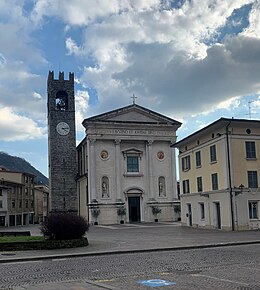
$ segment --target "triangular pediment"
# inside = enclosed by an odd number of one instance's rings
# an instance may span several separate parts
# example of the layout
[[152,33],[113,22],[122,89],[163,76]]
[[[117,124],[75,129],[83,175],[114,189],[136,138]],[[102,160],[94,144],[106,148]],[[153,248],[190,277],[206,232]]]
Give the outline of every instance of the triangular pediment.
[[86,122],[100,122],[125,123],[134,123],[161,124],[159,123],[164,124],[180,125],[182,124],[170,118],[155,112],[148,109],[135,104],[115,110],[99,115],[86,119],[85,119],[83,123]]

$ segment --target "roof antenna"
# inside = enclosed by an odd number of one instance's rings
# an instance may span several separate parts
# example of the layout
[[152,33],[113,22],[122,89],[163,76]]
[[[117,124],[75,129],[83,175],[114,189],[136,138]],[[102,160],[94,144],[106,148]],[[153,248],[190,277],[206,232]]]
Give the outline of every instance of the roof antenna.
[[250,121],[251,119],[251,103],[255,102],[257,100],[250,100],[252,101],[248,101],[248,108],[249,112],[248,113]]
[[132,97],[131,97],[133,100],[133,104],[135,104],[135,99],[137,99],[137,98],[134,93]]

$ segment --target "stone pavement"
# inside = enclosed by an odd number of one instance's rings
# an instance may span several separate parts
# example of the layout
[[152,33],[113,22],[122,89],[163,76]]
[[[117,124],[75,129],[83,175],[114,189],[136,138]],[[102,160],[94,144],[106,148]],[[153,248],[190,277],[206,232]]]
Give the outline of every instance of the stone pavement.
[[[131,224],[104,226],[91,226],[87,233],[87,237],[90,244],[86,247],[68,249],[24,251],[4,252],[0,252],[0,263],[48,259],[53,259],[71,257],[96,255],[115,254],[134,252],[154,251],[163,250],[177,250],[193,248],[201,248],[234,245],[238,244],[260,243],[260,231],[240,231],[228,232],[216,230],[212,230],[198,229],[186,227],[181,227],[179,223],[174,222],[172,223],[151,223]],[[39,226],[34,225],[26,227],[10,228],[10,230],[30,230],[32,235],[40,235]]]
[[[52,260],[73,257],[79,257],[99,255],[115,254],[136,252],[176,250],[212,247],[218,247],[235,245],[260,243],[260,231],[227,232],[216,230],[211,230],[197,229],[186,227],[181,227],[179,223],[143,223],[141,224],[132,224],[101,226],[91,226],[87,235],[89,242],[89,246],[80,248],[51,250],[31,251],[0,252],[0,263],[20,263],[48,259]],[[112,290],[116,289],[110,286],[88,280],[82,279],[77,281],[60,281],[34,286],[31,285],[15,288],[15,290],[55,290],[93,290],[108,289]],[[34,225],[32,226],[15,228],[15,230],[30,230],[33,235],[40,235],[39,226]],[[14,227],[9,229],[14,230]]]

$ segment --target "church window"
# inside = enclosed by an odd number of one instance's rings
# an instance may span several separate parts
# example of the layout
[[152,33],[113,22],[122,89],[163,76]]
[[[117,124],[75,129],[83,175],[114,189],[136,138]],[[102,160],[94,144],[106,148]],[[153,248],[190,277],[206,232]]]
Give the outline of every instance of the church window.
[[56,109],[60,111],[63,111],[68,110],[68,96],[66,92],[64,91],[59,91],[58,93],[57,91],[56,98]]
[[103,198],[109,198],[109,180],[107,176],[103,176],[105,177],[102,177],[101,183],[102,197]]
[[137,156],[127,156],[127,172],[139,172],[139,157]]
[[161,177],[158,178],[158,185],[159,195],[160,197],[165,196],[166,196],[166,191],[165,182],[165,178],[161,176]]

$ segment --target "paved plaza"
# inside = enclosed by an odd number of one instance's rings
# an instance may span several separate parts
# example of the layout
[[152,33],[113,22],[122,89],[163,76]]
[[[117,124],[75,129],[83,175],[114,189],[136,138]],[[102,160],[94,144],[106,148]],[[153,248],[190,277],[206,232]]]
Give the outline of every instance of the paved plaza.
[[[175,250],[189,248],[219,246],[249,243],[260,243],[260,231],[225,231],[198,229],[187,227],[183,227],[178,223],[153,223],[131,224],[101,226],[91,226],[86,235],[90,244],[86,247],[67,249],[32,251],[0,252],[0,263],[7,261],[23,259],[27,260],[58,257],[95,255],[115,253],[119,253],[141,251],[152,251],[173,249]],[[9,228],[11,230],[30,230],[32,235],[41,235],[40,230],[38,225],[25,227]]]
[[[260,290],[260,284],[260,235],[260,231],[227,232],[215,230],[209,230],[181,227],[179,223],[145,223],[143,224],[132,224],[101,226],[91,226],[87,235],[89,242],[89,246],[80,248],[55,250],[12,252],[0,252],[0,289],[29,290],[66,290],[133,289],[148,290],[157,287],[161,290],[174,289],[219,289]],[[16,230],[30,230],[33,235],[40,235],[39,226],[16,228]]]

